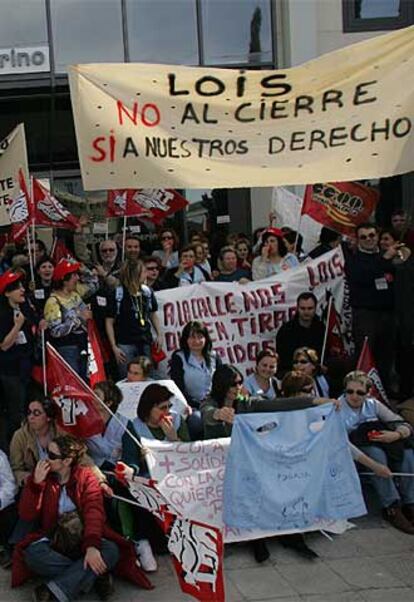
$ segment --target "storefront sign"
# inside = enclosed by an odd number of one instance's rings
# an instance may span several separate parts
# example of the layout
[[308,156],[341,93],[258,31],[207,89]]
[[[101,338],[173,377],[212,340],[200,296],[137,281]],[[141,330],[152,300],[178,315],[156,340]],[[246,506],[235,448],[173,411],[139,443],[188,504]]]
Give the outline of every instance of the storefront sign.
[[5,75],[41,72],[50,72],[49,49],[47,45],[45,46],[20,47],[6,48],[0,48],[0,76]]

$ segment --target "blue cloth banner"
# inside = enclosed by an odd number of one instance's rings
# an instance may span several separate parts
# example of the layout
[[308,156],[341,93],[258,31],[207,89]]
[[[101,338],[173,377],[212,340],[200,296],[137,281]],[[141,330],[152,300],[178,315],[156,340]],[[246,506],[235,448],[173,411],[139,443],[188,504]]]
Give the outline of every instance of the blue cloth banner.
[[366,509],[357,472],[351,455],[347,434],[339,414],[330,404],[304,410],[270,413],[243,414],[235,416],[229,453],[227,459],[224,486],[224,523],[230,527],[284,530],[289,529],[305,529],[320,519],[346,519],[366,514]]

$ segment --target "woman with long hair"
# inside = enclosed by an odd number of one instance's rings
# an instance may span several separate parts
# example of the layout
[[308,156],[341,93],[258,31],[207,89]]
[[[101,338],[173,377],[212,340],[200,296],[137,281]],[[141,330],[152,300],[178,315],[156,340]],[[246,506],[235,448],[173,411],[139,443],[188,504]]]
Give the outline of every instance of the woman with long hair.
[[178,386],[192,409],[192,412],[187,421],[190,435],[193,440],[201,439],[203,435],[203,427],[200,410],[200,404],[208,395],[211,389],[213,375],[217,367],[221,366],[221,361],[217,354],[212,349],[212,342],[207,327],[201,322],[193,320],[185,325],[180,338],[180,348],[172,354],[170,366],[170,377]]
[[37,521],[39,528],[25,537],[17,546],[13,557],[12,576],[12,586],[20,585],[32,573],[43,578],[44,582],[35,588],[33,599],[38,602],[74,600],[83,591],[89,591],[94,585],[99,599],[106,599],[113,589],[110,573],[115,567],[121,574],[148,587],[148,580],[135,563],[134,547],[107,526],[100,485],[90,468],[78,465],[85,449],[84,443],[68,435],[54,437],[48,444],[48,458],[39,460],[32,474],[28,479],[22,493],[19,506],[19,516],[25,521]]
[[321,370],[318,353],[315,350],[308,347],[300,347],[294,351],[292,366],[293,364],[293,369],[301,372],[313,378],[314,384],[314,395],[317,397],[321,397],[330,398],[330,389],[328,381]]
[[158,305],[154,293],[145,283],[146,274],[143,261],[129,260],[123,263],[119,275],[120,283],[110,295],[108,299],[108,311],[105,323],[107,335],[117,363],[120,378],[126,378],[127,366],[128,362],[137,356],[143,356],[150,357],[152,340],[151,325],[156,333],[155,343],[159,349],[162,345],[162,338],[160,326],[157,315]]

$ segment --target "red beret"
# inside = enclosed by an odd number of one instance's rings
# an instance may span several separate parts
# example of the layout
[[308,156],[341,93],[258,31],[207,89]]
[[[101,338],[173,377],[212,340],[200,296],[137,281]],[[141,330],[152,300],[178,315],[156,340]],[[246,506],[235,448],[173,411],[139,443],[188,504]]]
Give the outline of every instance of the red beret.
[[67,259],[61,259],[54,269],[53,278],[54,281],[62,280],[66,275],[72,273],[76,272],[80,269],[81,265],[79,262],[75,262]]
[[0,294],[3,294],[6,288],[11,284],[19,280],[23,279],[24,275],[22,272],[15,272],[10,269],[3,273],[0,277]]

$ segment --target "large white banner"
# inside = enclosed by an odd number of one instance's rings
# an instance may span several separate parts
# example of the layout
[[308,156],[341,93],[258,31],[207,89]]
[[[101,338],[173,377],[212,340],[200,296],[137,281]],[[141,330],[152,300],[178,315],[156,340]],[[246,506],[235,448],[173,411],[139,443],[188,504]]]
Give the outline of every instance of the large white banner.
[[300,265],[274,277],[241,285],[237,283],[220,283],[212,282],[161,291],[156,293],[159,306],[158,316],[165,339],[167,358],[160,366],[160,371],[166,372],[168,359],[179,346],[180,333],[189,320],[200,320],[207,326],[213,343],[213,347],[225,363],[235,365],[246,375],[253,368],[257,353],[268,346],[275,347],[275,337],[280,326],[294,316],[297,296],[303,292],[313,292],[317,298],[319,314],[326,307],[330,293],[334,294],[336,311],[341,315],[344,295],[344,256],[340,247],[312,261]]
[[[169,505],[173,507],[179,516],[191,519],[223,529],[225,543],[248,540],[300,531],[296,529],[290,529],[282,531],[269,531],[232,528],[225,525],[223,521],[223,491],[226,460],[230,443],[230,438],[216,439],[189,443],[163,442],[153,440],[143,439],[143,443],[151,452],[147,459],[150,469],[151,475],[157,482],[156,488],[166,499]],[[336,533],[343,533],[350,525],[346,520],[339,521],[319,521],[310,526],[306,531],[324,530]]]
[[414,26],[372,38],[330,53],[293,68],[277,70],[248,70],[152,64],[97,64],[75,65],[69,68],[70,87],[84,190],[139,188],[232,188],[356,180],[402,173],[412,170],[414,150],[413,121]]

